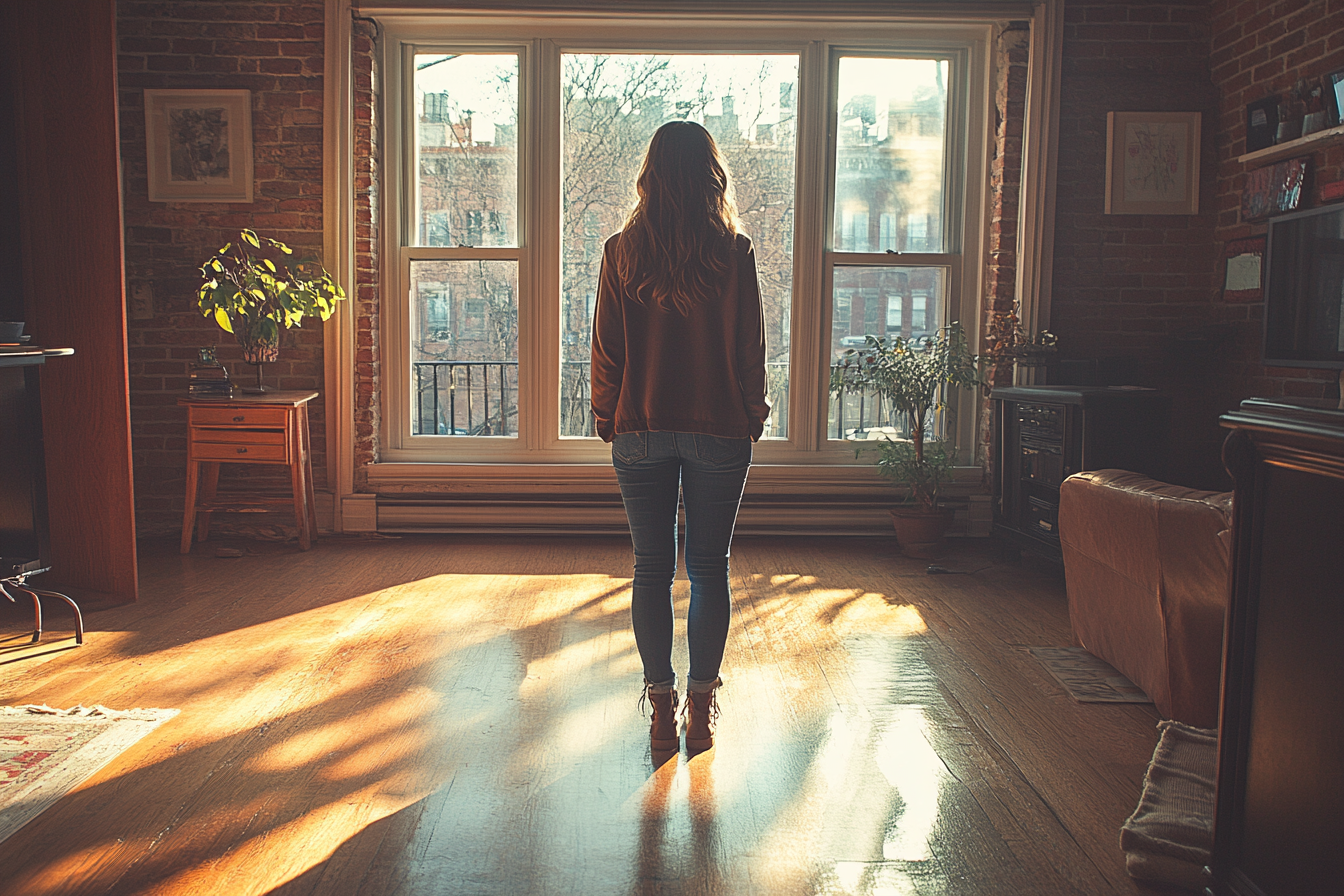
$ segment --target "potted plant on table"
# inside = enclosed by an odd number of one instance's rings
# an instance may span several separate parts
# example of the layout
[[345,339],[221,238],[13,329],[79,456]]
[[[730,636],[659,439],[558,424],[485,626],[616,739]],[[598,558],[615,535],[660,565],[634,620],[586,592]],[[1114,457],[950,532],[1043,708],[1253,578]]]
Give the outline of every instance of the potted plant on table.
[[933,557],[941,553],[943,541],[952,519],[952,511],[938,506],[939,487],[951,477],[955,454],[947,443],[929,438],[933,414],[943,406],[946,389],[982,386],[978,360],[970,349],[960,323],[953,323],[919,339],[867,336],[865,347],[846,351],[832,372],[831,391],[837,394],[873,394],[908,421],[908,440],[884,437],[862,443],[856,449],[856,457],[866,449],[876,450],[878,473],[906,493],[903,503],[890,511],[902,550],[914,557]]
[[316,316],[325,322],[334,311],[337,302],[346,298],[345,292],[318,263],[294,258],[292,250],[283,243],[243,229],[236,241],[227,243],[201,266],[202,283],[198,292],[198,304],[204,316],[213,318],[220,327],[234,336],[242,348],[244,361],[257,367],[256,387],[244,387],[244,392],[265,392],[261,379],[261,364],[278,359],[281,328],[299,327],[306,316]]

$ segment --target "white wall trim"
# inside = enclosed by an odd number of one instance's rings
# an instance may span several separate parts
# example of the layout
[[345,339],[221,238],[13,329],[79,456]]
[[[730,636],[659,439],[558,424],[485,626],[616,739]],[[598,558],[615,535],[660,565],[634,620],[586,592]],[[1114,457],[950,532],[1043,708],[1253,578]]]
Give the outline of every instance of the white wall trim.
[[378,532],[378,515],[377,496],[370,494],[350,494],[343,497],[341,515],[344,525],[340,532]]
[[354,310],[356,285],[354,239],[352,15],[350,0],[326,0],[324,35],[323,192],[323,263],[347,292],[348,301],[339,304],[324,328],[324,397],[327,489],[333,494],[331,530],[344,532],[344,499],[354,491]]
[[1050,324],[1058,138],[1058,125],[1063,43],[1065,0],[1039,0],[1032,21],[1022,156],[1023,165],[1018,227],[1018,259],[1016,293],[1020,300],[1022,326],[1029,332],[1047,329]]

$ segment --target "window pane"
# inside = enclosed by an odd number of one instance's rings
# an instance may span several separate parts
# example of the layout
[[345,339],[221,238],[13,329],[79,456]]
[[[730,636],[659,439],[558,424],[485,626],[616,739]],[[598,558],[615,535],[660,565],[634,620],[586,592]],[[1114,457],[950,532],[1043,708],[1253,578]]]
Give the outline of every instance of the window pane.
[[[864,346],[868,335],[887,338],[902,337],[917,342],[939,326],[946,296],[947,268],[938,267],[837,266],[834,271],[830,362],[833,368],[839,364],[845,350]],[[866,432],[883,431],[907,435],[906,423],[870,395],[830,396],[827,434],[829,438],[863,438]]]
[[417,154],[416,217],[414,232],[406,235],[412,245],[497,247],[517,245],[517,181],[518,59],[516,55],[417,54],[414,58],[414,92],[416,107],[415,145]]
[[789,348],[792,283],[792,241],[796,140],[794,106],[797,56],[726,55],[568,54],[563,59],[563,204],[561,355],[561,436],[593,436],[588,387],[591,317],[605,238],[619,231],[636,200],[635,181],[652,133],[668,119],[691,119],[710,130],[727,161],[744,230],[753,240],[766,319],[768,383],[774,413],[765,438],[786,438],[788,431]]
[[412,363],[411,375],[412,433],[419,435],[517,436],[517,347],[518,343],[517,264],[513,261],[471,261],[412,261],[410,290]]
[[944,157],[948,65],[947,60],[843,57],[839,61],[837,105],[834,249],[843,252],[945,252],[943,227]]

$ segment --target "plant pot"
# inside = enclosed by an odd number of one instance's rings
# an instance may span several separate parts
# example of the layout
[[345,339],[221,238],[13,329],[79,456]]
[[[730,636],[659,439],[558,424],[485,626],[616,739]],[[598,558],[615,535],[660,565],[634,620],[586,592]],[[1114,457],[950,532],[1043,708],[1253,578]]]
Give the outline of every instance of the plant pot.
[[954,512],[950,509],[938,509],[927,511],[912,507],[902,507],[889,510],[902,552],[909,556],[922,559],[935,559],[942,556],[946,548],[946,534],[954,518]]
[[241,343],[243,359],[246,363],[256,365],[263,363],[272,363],[279,359],[279,344],[278,340],[274,342],[245,341]]

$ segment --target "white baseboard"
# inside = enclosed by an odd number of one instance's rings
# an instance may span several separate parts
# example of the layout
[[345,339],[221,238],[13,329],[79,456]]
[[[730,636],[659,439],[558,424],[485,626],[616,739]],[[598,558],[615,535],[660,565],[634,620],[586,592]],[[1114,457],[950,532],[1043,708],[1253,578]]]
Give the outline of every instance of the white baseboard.
[[343,496],[341,505],[342,511],[342,532],[378,532],[378,517],[377,496],[372,494],[353,494]]

